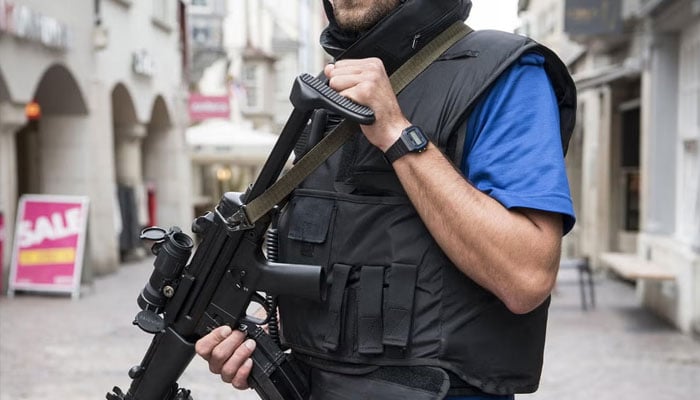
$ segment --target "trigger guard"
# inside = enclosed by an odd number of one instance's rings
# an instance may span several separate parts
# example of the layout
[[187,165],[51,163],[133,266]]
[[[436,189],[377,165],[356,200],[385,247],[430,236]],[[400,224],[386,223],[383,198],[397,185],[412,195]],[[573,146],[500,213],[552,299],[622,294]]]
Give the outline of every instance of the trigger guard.
[[244,319],[247,323],[258,325],[264,325],[268,323],[270,319],[271,315],[270,311],[267,306],[265,297],[256,292],[254,292],[251,297],[251,301],[258,304],[263,307],[266,312],[266,319],[261,319],[250,315],[246,315]]

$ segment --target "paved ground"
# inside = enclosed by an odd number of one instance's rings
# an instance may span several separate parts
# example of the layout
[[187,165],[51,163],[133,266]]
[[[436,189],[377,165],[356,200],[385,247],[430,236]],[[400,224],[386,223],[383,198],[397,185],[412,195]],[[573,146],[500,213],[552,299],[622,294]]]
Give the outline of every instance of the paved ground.
[[624,399],[647,400],[700,400],[700,342],[678,332],[671,326],[640,307],[633,286],[619,281],[599,277],[596,281],[597,306],[595,310],[586,312],[581,311],[575,272],[568,270],[560,273],[558,286],[551,306],[543,376],[540,389],[536,394],[518,397],[519,399],[552,400],[615,400]]
[[[103,399],[106,392],[114,385],[126,386],[129,380],[126,374],[129,367],[138,363],[152,338],[130,324],[138,309],[135,299],[151,272],[152,264],[148,261],[124,265],[116,274],[96,279],[92,285],[84,287],[81,298],[75,301],[63,296],[46,296],[19,294],[14,299],[0,298],[0,400],[35,400],[56,399],[89,400]],[[581,311],[574,271],[563,271],[553,300],[543,380],[539,393],[517,398],[540,400],[614,399],[657,400],[694,400],[700,398],[700,343],[682,334],[638,307],[632,286],[599,277],[597,282],[598,308],[588,312]],[[179,382],[193,391],[197,400],[240,399],[256,399],[255,393],[235,391],[210,374],[202,360],[195,358]]]

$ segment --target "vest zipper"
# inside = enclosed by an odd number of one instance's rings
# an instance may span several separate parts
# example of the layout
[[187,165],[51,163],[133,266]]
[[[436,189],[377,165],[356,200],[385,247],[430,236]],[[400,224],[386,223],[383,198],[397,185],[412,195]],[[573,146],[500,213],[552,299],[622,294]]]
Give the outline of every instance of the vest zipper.
[[416,33],[413,38],[412,45],[412,49],[416,49],[418,43],[422,37],[427,36],[433,38],[430,34],[434,33],[447,27],[443,25],[445,20],[452,15],[452,13],[457,6],[456,6],[438,20],[432,24],[421,30]]

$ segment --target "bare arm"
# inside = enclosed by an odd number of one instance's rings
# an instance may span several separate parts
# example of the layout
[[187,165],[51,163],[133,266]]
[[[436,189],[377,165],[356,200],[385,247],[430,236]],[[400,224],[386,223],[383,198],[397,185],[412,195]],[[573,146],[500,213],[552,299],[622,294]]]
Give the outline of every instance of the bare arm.
[[432,143],[426,152],[418,155],[410,154],[396,161],[394,167],[411,200],[431,233],[446,254],[461,271],[501,299],[513,313],[526,313],[540,305],[549,294],[554,284],[558,268],[562,227],[561,215],[528,209],[508,210],[495,200],[471,186]]
[[[432,143],[426,152],[419,154],[410,154],[397,160],[393,166],[411,200],[431,233],[446,254],[461,271],[501,299],[513,313],[525,313],[531,311],[543,302],[549,294],[555,281],[561,245],[562,221],[560,214],[537,211],[528,209],[508,210],[495,200],[473,187]],[[381,62],[377,59],[344,60],[326,68],[331,87],[359,103],[367,105],[375,111],[377,122],[370,126],[362,126],[363,132],[370,142],[384,152],[410,123],[401,112]]]

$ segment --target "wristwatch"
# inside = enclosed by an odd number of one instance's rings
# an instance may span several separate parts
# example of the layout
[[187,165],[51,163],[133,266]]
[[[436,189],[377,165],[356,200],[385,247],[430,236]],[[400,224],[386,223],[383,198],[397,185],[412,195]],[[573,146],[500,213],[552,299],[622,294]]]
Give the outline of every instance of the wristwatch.
[[389,163],[391,164],[398,159],[409,153],[419,153],[425,151],[429,142],[427,137],[419,127],[412,125],[402,131],[401,135],[393,145],[385,152],[385,156]]

